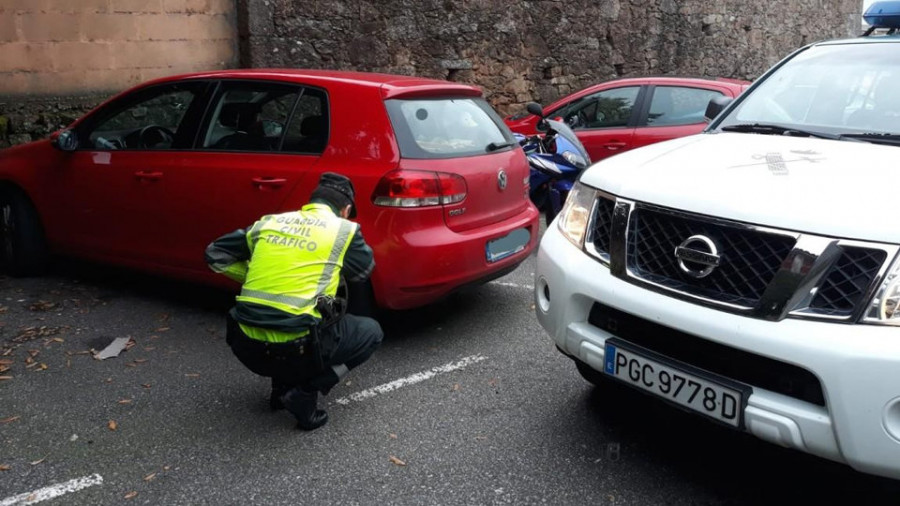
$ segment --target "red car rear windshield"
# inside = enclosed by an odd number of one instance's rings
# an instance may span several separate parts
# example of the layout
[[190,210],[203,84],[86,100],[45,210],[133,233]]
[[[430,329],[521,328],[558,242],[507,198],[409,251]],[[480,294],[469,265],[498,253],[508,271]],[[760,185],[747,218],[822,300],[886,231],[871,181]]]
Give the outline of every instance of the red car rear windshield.
[[484,100],[469,97],[465,98],[421,99],[392,99],[385,102],[403,157],[415,159],[433,159],[480,155],[500,149],[508,149],[516,144],[514,138],[499,116]]

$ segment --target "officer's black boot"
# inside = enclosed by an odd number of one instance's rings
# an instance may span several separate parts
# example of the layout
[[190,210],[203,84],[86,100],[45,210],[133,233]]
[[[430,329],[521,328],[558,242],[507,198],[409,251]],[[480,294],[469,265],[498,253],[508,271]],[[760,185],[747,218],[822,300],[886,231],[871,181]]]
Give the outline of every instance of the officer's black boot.
[[291,387],[288,385],[280,382],[273,378],[272,379],[272,389],[269,401],[271,410],[275,411],[280,410],[285,408],[284,404],[282,403],[281,398]]
[[318,391],[307,392],[299,387],[290,390],[281,397],[281,401],[286,409],[295,416],[298,422],[297,427],[304,430],[313,430],[320,427],[326,423],[328,419],[327,413],[323,410],[317,409],[317,401]]

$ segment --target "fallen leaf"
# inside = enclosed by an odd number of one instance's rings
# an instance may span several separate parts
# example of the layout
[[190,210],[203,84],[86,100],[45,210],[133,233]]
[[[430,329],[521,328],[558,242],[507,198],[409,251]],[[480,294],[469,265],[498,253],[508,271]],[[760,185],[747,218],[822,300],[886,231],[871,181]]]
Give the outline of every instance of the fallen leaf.
[[186,373],[185,376],[188,377],[198,377],[201,375],[197,373]]
[[143,478],[144,481],[148,482],[154,479],[155,478],[157,473],[156,474],[155,472],[148,475]]
[[396,457],[391,455],[389,458],[392,463],[398,466],[406,466],[407,464],[403,461]]
[[64,339],[62,338],[56,338],[50,339],[55,342],[62,343],[64,342]]
[[117,425],[116,421],[112,420],[111,419],[108,423],[108,428],[113,431],[117,430]]
[[7,376],[0,376],[0,380],[9,380],[13,379],[13,376],[5,375]]
[[171,467],[167,465],[163,467],[164,472],[165,471],[168,471],[170,468]]
[[15,362],[11,359],[0,359],[0,365],[10,365],[14,363]]
[[136,364],[132,362],[128,362],[130,363],[125,363],[126,367],[136,367]]
[[147,359],[135,359],[134,362],[137,363],[143,363],[147,361]]
[[30,365],[35,363],[34,359],[33,358],[29,356],[30,357],[26,357],[25,362],[26,364]]
[[112,383],[113,379],[114,378],[110,377],[105,380],[106,383]]
[[459,391],[460,389],[460,385],[457,383],[453,385],[452,390],[455,391]]
[[4,423],[10,423],[19,419],[20,419],[20,416],[13,416],[11,417],[10,417],[0,420],[0,423],[6,424]]
[[5,465],[0,465],[0,471],[8,471],[11,467],[8,465],[3,464]]
[[155,350],[155,347],[149,346],[148,347],[144,347],[144,350],[147,351],[151,351]]
[[2,373],[10,370],[10,366],[2,365],[0,365],[0,373]]
[[30,462],[30,465],[34,466],[39,464],[43,462],[43,461],[47,458],[45,457],[38,460]]
[[118,404],[128,404],[132,403],[132,399],[122,399],[118,401]]
[[124,498],[127,499],[131,499],[137,496],[138,494],[138,492],[136,491],[132,491],[125,494]]
[[150,389],[151,388],[151,384],[142,384],[143,387],[147,389]]
[[389,436],[391,439],[396,439],[399,437],[396,434],[393,433],[389,434]]
[[155,330],[158,332],[165,332],[171,329],[169,328],[171,327],[162,327]]
[[40,370],[44,370],[48,369],[48,366],[44,363],[40,363],[39,367],[37,368]]

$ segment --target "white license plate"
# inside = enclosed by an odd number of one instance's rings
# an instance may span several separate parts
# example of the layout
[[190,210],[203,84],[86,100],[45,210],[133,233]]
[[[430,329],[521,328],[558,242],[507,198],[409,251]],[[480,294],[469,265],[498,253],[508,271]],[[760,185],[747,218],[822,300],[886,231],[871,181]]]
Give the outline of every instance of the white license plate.
[[497,261],[524,250],[530,240],[530,232],[524,228],[515,230],[503,237],[486,242],[486,258],[489,263]]
[[619,380],[736,428],[743,428],[743,414],[746,398],[750,393],[750,388],[723,378],[718,378],[711,374],[671,360],[646,350],[636,351],[634,346],[612,338],[607,340],[605,347],[604,373]]

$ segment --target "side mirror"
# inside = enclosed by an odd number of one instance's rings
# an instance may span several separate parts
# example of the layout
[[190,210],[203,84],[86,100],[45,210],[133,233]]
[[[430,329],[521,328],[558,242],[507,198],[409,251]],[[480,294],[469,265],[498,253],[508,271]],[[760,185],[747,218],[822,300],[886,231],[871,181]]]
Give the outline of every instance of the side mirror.
[[712,121],[720,113],[732,102],[732,98],[724,96],[718,96],[711,99],[708,104],[703,118],[708,122]]
[[540,117],[543,117],[543,108],[539,103],[531,102],[526,105],[526,110],[533,115]]
[[51,142],[53,146],[62,151],[67,152],[75,151],[78,147],[78,139],[75,133],[71,130],[66,129],[59,132]]

